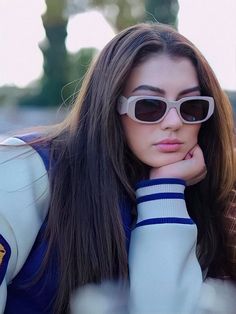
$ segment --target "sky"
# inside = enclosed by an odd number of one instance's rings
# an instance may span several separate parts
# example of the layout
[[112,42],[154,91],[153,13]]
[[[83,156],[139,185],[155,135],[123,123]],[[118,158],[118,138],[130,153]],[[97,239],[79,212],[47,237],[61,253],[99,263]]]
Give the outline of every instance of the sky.
[[[38,45],[45,38],[45,34],[41,19],[41,15],[45,10],[45,5],[44,0],[0,0],[0,38],[1,42],[0,57],[0,86],[7,85],[15,85],[21,87],[25,87],[33,81],[39,78],[42,73],[43,57]],[[236,0],[179,0],[180,9],[179,14],[179,31],[193,42],[201,51],[205,56],[215,72],[223,88],[230,90],[236,90],[236,20],[235,16],[236,8]],[[82,47],[96,47],[100,50],[114,35],[114,31],[99,12],[93,11],[88,12],[71,17],[68,24],[68,34],[66,44],[69,51],[73,53]],[[86,29],[86,32],[81,32],[81,29]],[[94,25],[96,25],[96,32],[94,32]]]
[[180,7],[179,16],[179,23],[178,27],[179,31],[193,42],[200,50],[206,58],[215,72],[223,88],[230,90],[236,90],[236,10],[236,0],[179,0]]

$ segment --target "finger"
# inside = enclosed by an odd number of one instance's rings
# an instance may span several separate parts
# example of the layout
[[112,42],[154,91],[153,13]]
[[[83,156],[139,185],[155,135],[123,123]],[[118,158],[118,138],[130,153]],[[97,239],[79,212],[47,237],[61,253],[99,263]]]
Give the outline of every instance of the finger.
[[191,153],[192,157],[190,161],[193,166],[194,164],[194,167],[199,169],[199,167],[203,170],[205,167],[205,162],[203,153],[199,145],[197,145],[190,151],[189,152],[190,155]]
[[202,151],[199,145],[197,143],[189,152],[192,156],[197,155],[197,156],[202,155],[203,155]]
[[185,160],[191,159],[193,156],[193,154],[189,152],[188,152],[184,159]]
[[203,158],[203,154],[201,149],[199,145],[197,143],[186,155],[184,159],[185,160],[187,160],[193,158],[193,157],[199,159],[199,158],[201,159]]

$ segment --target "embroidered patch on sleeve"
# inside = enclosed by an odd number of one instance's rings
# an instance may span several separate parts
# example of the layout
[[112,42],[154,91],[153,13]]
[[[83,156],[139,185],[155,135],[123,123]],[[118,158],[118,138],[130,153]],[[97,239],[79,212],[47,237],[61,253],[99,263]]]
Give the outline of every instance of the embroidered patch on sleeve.
[[3,279],[4,279],[8,264],[11,252],[11,249],[8,243],[0,233],[0,284],[2,283]]

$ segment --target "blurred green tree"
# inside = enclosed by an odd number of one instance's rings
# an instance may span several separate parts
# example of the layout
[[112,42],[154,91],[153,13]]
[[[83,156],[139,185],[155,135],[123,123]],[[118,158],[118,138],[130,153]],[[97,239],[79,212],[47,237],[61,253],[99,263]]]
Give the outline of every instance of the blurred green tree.
[[22,98],[19,104],[37,106],[59,106],[65,100],[70,99],[70,95],[75,95],[75,89],[80,87],[84,75],[96,50],[91,48],[84,49],[73,55],[68,54],[65,45],[65,41],[67,34],[67,24],[69,15],[83,11],[87,8],[99,9],[114,28],[119,31],[133,24],[147,20],[156,21],[177,26],[178,0],[148,0],[144,1],[138,0],[116,0],[112,1],[104,0],[45,0],[47,8],[45,13],[42,18],[46,34],[46,39],[40,46],[43,53],[44,61],[44,74],[40,82],[40,91],[35,95]]
[[127,27],[144,20],[169,24],[177,28],[177,18],[179,7],[178,0],[147,0],[143,1],[139,0],[116,0],[112,1],[104,0],[87,0],[93,7],[97,7],[102,9],[103,13],[108,21],[119,31]]
[[73,54],[69,54],[70,67],[69,78],[69,83],[64,86],[61,93],[63,104],[67,106],[73,104],[73,103],[82,84],[84,77],[93,58],[97,51],[98,50],[92,47],[90,48],[81,48],[78,52],[78,53]]
[[101,9],[105,17],[114,28],[119,31],[127,27],[139,22],[143,21],[144,15],[145,6],[143,1],[139,0],[113,0],[112,2],[107,0],[88,0],[91,6],[97,8]]
[[176,0],[146,0],[145,3],[146,16],[145,19],[148,20],[156,21],[174,26],[176,29],[178,24],[177,22],[177,18],[179,7],[178,1]]
[[44,59],[44,73],[40,83],[40,92],[33,96],[23,98],[20,102],[21,105],[44,106],[55,106],[60,105],[62,101],[61,96],[61,91],[64,85],[68,83],[69,67],[69,60],[67,51],[65,45],[65,40],[68,32],[66,31],[68,19],[65,15],[65,12],[67,4],[67,0],[59,0],[55,1],[49,0],[45,0],[47,9],[45,13],[42,17],[43,24],[46,34],[46,38],[43,43],[40,44]]
[[69,64],[68,55],[65,45],[65,40],[67,35],[67,31],[66,31],[68,19],[65,15],[65,13],[67,2],[66,0],[60,0],[54,1],[50,0],[46,0],[47,9],[45,13],[42,17],[43,23],[45,30],[47,39],[41,45],[41,49],[43,53],[44,59],[44,75],[42,81],[42,85],[41,94],[44,100],[41,105],[47,106],[50,105],[57,105],[61,103],[61,94],[60,92],[63,87],[68,81]]

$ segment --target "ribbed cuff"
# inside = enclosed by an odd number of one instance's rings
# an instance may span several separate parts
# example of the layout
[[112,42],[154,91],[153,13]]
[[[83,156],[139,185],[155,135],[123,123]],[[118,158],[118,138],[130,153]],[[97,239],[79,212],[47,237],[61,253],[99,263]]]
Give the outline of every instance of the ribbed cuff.
[[136,186],[137,208],[138,214],[138,218],[136,227],[146,225],[161,223],[173,223],[192,224],[194,223],[188,214],[184,198],[185,182],[184,180],[172,178],[163,178],[159,179],[147,180],[139,182]]

